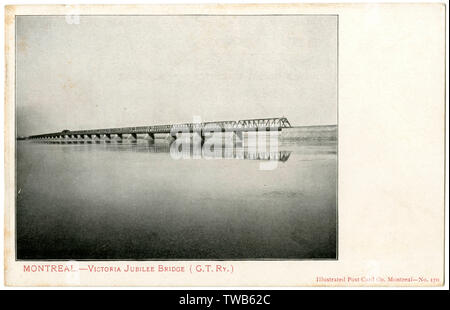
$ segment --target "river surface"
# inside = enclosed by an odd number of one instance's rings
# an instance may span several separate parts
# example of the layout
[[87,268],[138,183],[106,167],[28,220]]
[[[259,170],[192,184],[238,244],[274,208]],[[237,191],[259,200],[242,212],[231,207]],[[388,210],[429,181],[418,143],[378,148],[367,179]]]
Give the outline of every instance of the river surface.
[[137,141],[17,141],[17,177],[16,230],[18,259],[281,259],[335,259],[337,254],[337,141],[279,141],[277,152],[254,152],[245,146],[236,145],[231,151],[226,148],[215,150],[226,157],[201,155],[194,159],[190,156],[176,159],[167,140],[158,138],[155,142],[141,139]]

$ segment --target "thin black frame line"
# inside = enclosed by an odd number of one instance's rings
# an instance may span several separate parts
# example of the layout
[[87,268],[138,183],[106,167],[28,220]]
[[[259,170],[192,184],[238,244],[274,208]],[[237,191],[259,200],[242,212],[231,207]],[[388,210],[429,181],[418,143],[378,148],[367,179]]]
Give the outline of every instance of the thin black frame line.
[[336,72],[336,106],[337,122],[336,129],[337,141],[336,172],[336,261],[340,260],[339,259],[339,218],[338,214],[339,204],[339,140],[340,142],[339,135],[339,15],[337,15],[336,36],[336,41],[337,39],[336,46],[337,44],[336,51],[337,55],[336,64],[337,65]]
[[20,16],[52,17],[67,16],[83,16],[87,17],[92,16],[98,17],[101,16],[108,17],[121,16],[125,17],[134,16],[144,16],[142,17],[149,16],[156,17],[160,16],[164,17],[179,16],[203,16],[207,17],[214,16],[225,16],[223,17],[230,16],[253,17],[268,16],[284,16],[282,17],[297,16],[339,16],[339,14],[60,14],[38,15],[27,14],[19,15],[19,14],[15,17]]
[[14,36],[14,63],[15,61],[14,68],[14,235],[15,241],[14,239],[15,251],[15,261],[18,261],[17,254],[17,244],[18,240],[17,235],[17,198],[18,194],[17,187],[18,172],[17,165],[17,89],[16,91],[17,85],[17,15],[14,18],[14,25],[15,29]]
[[[247,15],[225,14],[221,15],[211,14],[183,14],[161,15],[156,14],[136,15],[121,14],[107,15],[92,15],[70,14],[62,15],[15,15],[15,32],[14,60],[15,64],[14,69],[14,109],[15,113],[14,118],[14,131],[15,146],[14,153],[14,175],[15,190],[14,194],[15,236],[15,261],[94,261],[96,262],[101,261],[252,261],[256,262],[261,261],[339,261],[339,220],[338,216],[339,204],[338,200],[339,194],[338,190],[339,178],[339,38],[339,14],[257,14]],[[17,97],[16,89],[17,85],[17,16],[36,16],[40,17],[55,16],[69,16],[67,15],[86,16],[103,16],[107,17],[120,16],[197,16],[256,16],[288,16],[337,16],[337,39],[337,49],[336,47],[337,57],[336,61],[337,67],[337,77],[336,81],[337,93],[337,122],[336,126],[337,132],[337,152],[336,167],[337,171],[336,176],[336,253],[336,258],[261,258],[229,259],[225,258],[215,259],[182,259],[178,258],[174,259],[97,259],[18,259],[17,256],[17,171]]]
[[68,261],[93,262],[111,261],[120,262],[124,261],[125,262],[135,261],[144,262],[164,262],[168,261],[172,262],[174,261],[179,262],[202,261],[240,261],[265,262],[269,261],[273,262],[294,261],[318,261],[316,260],[325,261],[335,262],[338,260],[335,258],[305,258],[301,259],[293,258],[218,258],[173,258],[169,259],[159,258],[161,259],[155,258],[150,259],[142,258],[129,258],[107,259],[89,259],[73,258],[53,259],[55,258],[47,259],[41,258],[37,259],[32,258],[28,259],[17,259],[14,261],[21,262],[43,262],[48,261],[55,262],[60,261],[64,262]]

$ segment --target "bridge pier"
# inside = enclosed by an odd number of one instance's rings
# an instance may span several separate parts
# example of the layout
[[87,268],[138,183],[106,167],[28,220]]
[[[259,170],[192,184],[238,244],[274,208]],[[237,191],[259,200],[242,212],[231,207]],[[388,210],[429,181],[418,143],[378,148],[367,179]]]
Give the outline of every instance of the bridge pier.
[[169,133],[168,137],[167,135],[166,138],[168,141],[170,145],[177,139],[177,135],[174,133]]
[[243,132],[241,131],[235,131],[234,134],[234,144],[241,146],[243,145],[244,139]]
[[111,134],[105,134],[106,139],[112,140],[111,139]]
[[[201,140],[201,146],[203,146],[205,142],[206,137],[205,132],[202,131],[200,136]],[[210,132],[209,132],[210,134],[212,133]]]
[[[226,133],[232,133],[233,135],[233,143],[237,144],[238,145],[242,145],[244,141],[244,136],[242,131],[228,131],[222,130],[222,137],[221,135],[222,144],[224,143],[224,139],[226,139]],[[207,134],[212,135],[216,134],[215,133],[214,131],[197,131],[199,132],[194,132],[195,135],[195,133],[200,137],[202,147],[205,142],[206,136]]]
[[121,141],[123,138],[122,134],[117,134],[117,136]]
[[148,133],[148,136],[150,140],[155,140],[155,138],[154,133]]
[[[197,141],[198,143],[198,138],[200,138],[200,142],[202,147],[205,141],[205,136],[202,130],[197,130],[199,131],[194,131],[193,134],[192,138],[194,142],[194,146]],[[198,137],[197,139],[195,136],[196,134]]]
[[132,140],[137,140],[137,134],[136,133],[132,133],[131,136]]

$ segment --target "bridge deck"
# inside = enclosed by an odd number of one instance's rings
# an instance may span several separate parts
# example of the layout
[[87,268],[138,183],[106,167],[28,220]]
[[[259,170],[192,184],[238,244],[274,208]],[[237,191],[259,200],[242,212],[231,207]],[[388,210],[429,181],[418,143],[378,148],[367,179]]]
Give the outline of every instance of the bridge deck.
[[246,131],[269,130],[276,128],[279,129],[292,127],[286,117],[281,117],[279,118],[271,118],[253,119],[234,121],[204,122],[205,123],[191,123],[168,125],[145,126],[112,128],[81,130],[64,130],[60,132],[56,132],[31,136],[29,138],[34,139],[34,138],[83,135],[96,135],[127,134],[149,134],[168,133],[191,132],[203,132],[226,131],[239,132]]
[[31,139],[40,138],[66,136],[89,135],[134,134],[161,134],[185,132],[212,132],[223,131],[239,132],[248,131],[269,130],[287,128],[292,127],[286,117],[282,117],[280,118],[275,118],[253,119],[233,121],[223,121],[196,123],[190,123],[167,125],[143,126],[99,129],[83,130],[65,130],[60,132],[43,134],[30,136]]

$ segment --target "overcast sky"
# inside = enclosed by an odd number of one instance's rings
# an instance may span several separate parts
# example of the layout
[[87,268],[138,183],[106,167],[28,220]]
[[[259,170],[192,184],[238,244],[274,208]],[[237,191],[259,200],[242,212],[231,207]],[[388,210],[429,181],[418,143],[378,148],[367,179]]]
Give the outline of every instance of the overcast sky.
[[17,54],[16,87],[17,135],[29,135],[71,129],[85,129],[192,122],[193,116],[199,116],[206,121],[286,116],[293,126],[337,124],[337,16],[81,16],[78,24],[67,23],[65,16],[18,16],[17,20],[16,47]]

